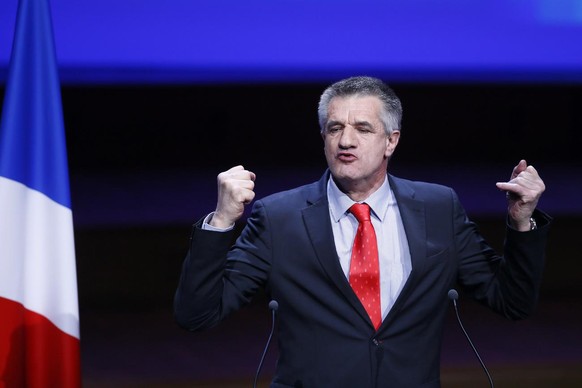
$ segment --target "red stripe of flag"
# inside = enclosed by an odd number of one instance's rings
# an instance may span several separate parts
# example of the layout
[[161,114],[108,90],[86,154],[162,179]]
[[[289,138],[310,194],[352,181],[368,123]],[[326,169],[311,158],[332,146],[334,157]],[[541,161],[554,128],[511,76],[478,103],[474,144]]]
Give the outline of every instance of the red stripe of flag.
[[0,316],[2,320],[0,327],[0,365],[4,366],[0,373],[0,387],[7,388],[27,387],[31,388],[64,387],[77,387],[81,386],[80,363],[80,340],[65,333],[43,316],[28,310],[22,304],[0,297]]

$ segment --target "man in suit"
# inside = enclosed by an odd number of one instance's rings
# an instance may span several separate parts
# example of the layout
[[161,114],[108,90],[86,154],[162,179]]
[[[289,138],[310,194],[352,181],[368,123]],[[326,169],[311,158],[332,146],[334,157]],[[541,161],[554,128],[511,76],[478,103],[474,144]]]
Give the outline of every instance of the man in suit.
[[508,203],[506,241],[502,257],[491,249],[468,219],[453,190],[444,186],[401,179],[387,173],[388,162],[398,145],[402,112],[400,101],[391,89],[380,80],[368,77],[353,77],[333,84],[322,93],[318,112],[328,169],[318,182],[269,196],[254,203],[252,212],[237,242],[231,247],[233,225],[243,214],[244,206],[254,199],[254,173],[238,166],[218,175],[218,201],[216,210],[194,226],[175,299],[175,315],[178,323],[191,331],[212,327],[244,305],[262,288],[278,303],[278,339],[279,357],[272,387],[440,387],[440,352],[444,319],[449,302],[446,293],[457,284],[471,297],[511,319],[525,318],[535,306],[540,287],[549,217],[535,208],[545,187],[536,170],[522,160],[514,169],[509,181],[496,184],[507,193]]

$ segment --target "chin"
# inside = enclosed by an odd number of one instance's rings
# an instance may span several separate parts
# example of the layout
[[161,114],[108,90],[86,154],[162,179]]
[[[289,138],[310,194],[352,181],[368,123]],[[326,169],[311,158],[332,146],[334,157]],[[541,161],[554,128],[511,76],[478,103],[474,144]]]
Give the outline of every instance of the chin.
[[342,166],[338,168],[330,168],[330,170],[333,176],[336,180],[340,180],[346,182],[355,181],[359,179],[360,178],[360,174],[354,171],[350,171],[350,169],[348,168],[344,168],[347,166]]

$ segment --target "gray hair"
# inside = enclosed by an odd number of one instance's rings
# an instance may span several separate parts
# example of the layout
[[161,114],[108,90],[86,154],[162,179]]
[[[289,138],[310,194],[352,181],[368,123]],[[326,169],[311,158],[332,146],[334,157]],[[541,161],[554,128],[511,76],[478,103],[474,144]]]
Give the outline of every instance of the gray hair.
[[402,115],[402,106],[399,99],[391,88],[379,79],[365,76],[357,76],[338,81],[327,88],[322,94],[319,103],[318,108],[319,126],[323,134],[327,120],[328,108],[330,101],[335,97],[362,96],[371,96],[379,98],[383,107],[380,119],[388,136],[395,130],[400,130]]

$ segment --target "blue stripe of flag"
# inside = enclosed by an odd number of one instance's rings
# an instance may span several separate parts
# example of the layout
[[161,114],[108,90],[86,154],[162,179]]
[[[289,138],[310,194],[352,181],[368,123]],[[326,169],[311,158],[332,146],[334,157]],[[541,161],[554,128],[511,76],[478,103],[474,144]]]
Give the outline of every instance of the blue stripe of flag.
[[33,189],[41,192],[64,206],[71,207],[67,163],[66,145],[54,41],[48,1],[28,0],[21,0],[19,4],[16,27],[0,125],[0,176],[17,181]]

